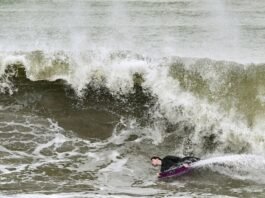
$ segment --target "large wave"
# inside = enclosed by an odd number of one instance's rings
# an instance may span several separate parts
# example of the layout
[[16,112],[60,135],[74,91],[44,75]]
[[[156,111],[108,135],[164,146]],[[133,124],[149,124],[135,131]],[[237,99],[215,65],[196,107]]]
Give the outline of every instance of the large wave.
[[[112,102],[116,109],[124,109],[136,100],[141,103],[139,111],[144,109],[145,113],[140,115],[139,120],[144,119],[153,130],[159,128],[162,137],[154,142],[163,143],[165,139],[174,136],[178,145],[182,141],[182,146],[177,147],[178,152],[191,152],[199,155],[205,152],[262,153],[265,147],[264,140],[262,117],[263,113],[263,97],[264,85],[262,75],[264,65],[244,65],[233,62],[204,59],[173,57],[166,57],[162,59],[151,58],[128,51],[106,51],[87,51],[76,53],[64,51],[46,52],[42,51],[2,53],[0,61],[1,81],[1,95],[19,94],[20,90],[27,83],[35,87],[34,82],[48,82],[62,80],[65,87],[70,87],[78,98],[83,99],[93,94],[103,98],[107,96],[113,98]],[[135,102],[127,112],[136,107]],[[147,137],[153,139],[151,132]]]

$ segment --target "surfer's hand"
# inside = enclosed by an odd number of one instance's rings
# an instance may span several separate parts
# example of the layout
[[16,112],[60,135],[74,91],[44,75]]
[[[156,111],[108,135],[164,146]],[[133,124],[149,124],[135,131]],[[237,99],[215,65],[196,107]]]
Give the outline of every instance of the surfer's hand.
[[155,175],[160,176],[160,172]]
[[182,165],[186,168],[190,167],[190,165],[186,163]]

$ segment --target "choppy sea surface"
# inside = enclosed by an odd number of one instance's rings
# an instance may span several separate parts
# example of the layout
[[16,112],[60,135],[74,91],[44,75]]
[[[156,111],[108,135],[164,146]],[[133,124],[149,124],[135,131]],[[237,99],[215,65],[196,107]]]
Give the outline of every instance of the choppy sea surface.
[[[160,0],[38,0],[0,0],[0,197],[36,197],[40,198],[53,197],[69,198],[78,197],[207,197],[265,197],[265,191],[265,55],[265,2],[261,0]],[[158,181],[156,177],[157,169],[151,166],[150,157],[154,155],[165,156],[169,154],[179,156],[194,155],[203,159],[193,165],[193,171],[171,182]]]

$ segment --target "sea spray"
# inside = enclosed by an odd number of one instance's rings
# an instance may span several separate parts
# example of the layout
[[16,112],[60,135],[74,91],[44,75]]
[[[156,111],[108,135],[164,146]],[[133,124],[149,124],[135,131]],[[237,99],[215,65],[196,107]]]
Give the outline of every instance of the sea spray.
[[213,157],[206,158],[194,163],[192,167],[196,169],[204,168],[209,169],[212,171],[229,176],[233,178],[235,178],[243,180],[250,180],[254,181],[258,183],[264,184],[265,182],[264,178],[265,172],[264,173],[265,167],[265,160],[264,156],[260,155],[251,155],[243,154],[241,155],[228,155]]

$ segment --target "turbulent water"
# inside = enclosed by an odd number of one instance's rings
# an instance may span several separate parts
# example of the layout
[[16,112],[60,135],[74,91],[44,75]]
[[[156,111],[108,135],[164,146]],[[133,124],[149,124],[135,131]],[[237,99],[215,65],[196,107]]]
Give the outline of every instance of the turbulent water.
[[[0,0],[0,197],[155,197],[265,197],[265,81],[264,77],[265,73],[265,2],[261,0],[250,1],[222,0],[104,0],[37,0]],[[193,165],[193,171],[171,182],[158,181],[156,177],[157,170],[150,165],[150,157],[154,155],[164,156],[169,154],[181,156],[194,155],[203,159]]]

